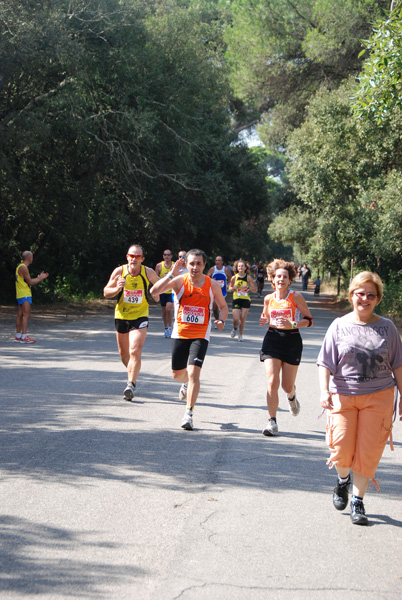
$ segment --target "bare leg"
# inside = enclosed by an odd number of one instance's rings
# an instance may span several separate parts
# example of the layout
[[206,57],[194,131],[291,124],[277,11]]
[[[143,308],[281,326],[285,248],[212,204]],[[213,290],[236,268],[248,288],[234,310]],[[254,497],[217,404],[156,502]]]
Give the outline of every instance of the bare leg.
[[240,309],[234,309],[236,308],[232,309],[233,327],[234,330],[237,330],[238,326],[239,326],[241,311]]
[[195,365],[188,365],[187,369],[176,371],[172,371],[173,378],[179,382],[188,384],[187,389],[187,407],[194,408],[197,400],[200,388],[200,378],[201,368]]
[[135,383],[141,368],[141,358],[142,348],[146,338],[147,332],[147,327],[136,330],[132,330],[127,334],[116,333],[118,346],[121,359],[123,363],[127,368],[128,381]]
[[240,321],[239,334],[242,335],[243,333],[249,309],[247,308],[242,308],[240,314]]
[[26,334],[28,329],[28,325],[31,313],[31,304],[26,300],[22,305],[18,305],[18,309],[16,321],[16,331],[17,333],[21,332],[24,336]]
[[282,368],[282,387],[285,392],[289,398],[293,398],[295,391],[295,381],[298,369],[298,365],[291,365],[287,363],[283,363]]
[[267,376],[268,383],[267,394],[267,404],[269,416],[271,418],[276,418],[276,415],[279,403],[279,397],[278,393],[280,382],[280,373],[282,365],[282,361],[278,359],[271,358],[264,360],[264,364]]

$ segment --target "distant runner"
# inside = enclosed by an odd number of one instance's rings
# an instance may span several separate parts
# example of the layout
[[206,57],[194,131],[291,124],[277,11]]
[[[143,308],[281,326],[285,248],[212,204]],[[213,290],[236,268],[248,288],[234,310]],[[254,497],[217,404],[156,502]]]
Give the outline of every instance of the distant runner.
[[238,328],[238,341],[243,343],[243,334],[248,313],[251,303],[251,299],[249,293],[249,288],[253,292],[257,292],[252,277],[246,271],[247,267],[247,263],[241,259],[238,259],[234,264],[234,274],[230,282],[229,291],[233,291],[232,315],[233,319],[233,328],[230,335],[234,338]]
[[29,251],[24,251],[22,255],[22,260],[18,265],[15,273],[16,295],[18,307],[16,322],[16,329],[15,342],[26,344],[36,343],[36,340],[29,337],[27,333],[28,325],[31,313],[32,295],[31,287],[47,278],[49,274],[43,271],[35,278],[31,278],[28,267],[33,263],[33,253]]
[[[231,271],[224,265],[222,256],[217,256],[215,259],[215,266],[210,268],[207,275],[218,282],[221,287],[222,295],[226,299],[228,282],[230,282],[231,275]],[[214,300],[213,312],[216,320],[219,315],[219,310],[217,305]]]
[[[167,290],[166,292],[160,295],[160,301],[162,309],[162,316],[164,324],[164,338],[171,338],[173,317],[173,295],[172,290]],[[167,249],[163,252],[163,260],[156,265],[155,270],[156,274],[161,278],[171,271],[172,265],[172,254],[171,250]]]

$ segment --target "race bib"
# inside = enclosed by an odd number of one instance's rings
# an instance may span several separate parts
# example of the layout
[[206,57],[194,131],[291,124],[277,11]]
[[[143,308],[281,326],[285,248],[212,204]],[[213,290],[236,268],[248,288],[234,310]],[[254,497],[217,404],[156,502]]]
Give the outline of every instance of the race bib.
[[221,288],[224,288],[225,286],[225,281],[223,280],[216,280],[218,284],[219,284]]
[[270,321],[273,325],[277,324],[277,319],[278,317],[282,317],[286,319],[292,320],[292,311],[291,307],[286,309],[274,309],[270,311]]
[[238,296],[247,296],[248,294],[248,289],[246,288],[239,288],[237,294],[238,292]]
[[200,325],[204,324],[205,320],[205,308],[201,307],[191,306],[186,306],[186,304],[183,308],[181,318],[182,323],[186,323]]
[[142,303],[143,297],[143,291],[142,289],[136,290],[129,290],[125,289],[124,292],[124,302],[127,303],[134,304],[138,304]]

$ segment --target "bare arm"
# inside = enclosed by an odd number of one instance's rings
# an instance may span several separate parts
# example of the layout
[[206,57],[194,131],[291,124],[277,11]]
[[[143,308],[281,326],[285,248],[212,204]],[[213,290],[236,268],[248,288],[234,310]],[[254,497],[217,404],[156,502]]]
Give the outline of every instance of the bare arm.
[[402,422],[402,366],[398,366],[394,371],[394,376],[396,380],[397,385],[400,396],[399,407],[399,417]]
[[122,276],[122,272],[123,266],[119,266],[113,271],[107,284],[104,288],[103,293],[104,297],[109,299],[114,297],[124,288],[126,281]]
[[268,307],[269,299],[270,295],[267,295],[264,299],[264,304],[263,311],[260,317],[259,321],[259,325],[262,326],[268,324],[269,320],[269,314]]
[[233,292],[235,288],[235,282],[236,278],[235,275],[231,277],[229,286],[228,290],[229,292]]
[[214,280],[211,279],[211,283],[215,301],[218,307],[219,311],[219,319],[214,321],[218,330],[222,330],[224,328],[224,324],[228,316],[228,307],[225,299],[224,299],[220,285]]
[[39,283],[48,277],[49,273],[45,272],[42,271],[37,277],[33,278],[30,277],[30,274],[28,269],[26,265],[21,265],[19,269],[18,270],[20,276],[22,276],[29,286],[32,286]]
[[253,280],[251,276],[248,276],[247,280],[251,291],[255,293],[257,290]]
[[332,409],[333,405],[332,400],[332,396],[329,390],[330,374],[329,369],[323,366],[319,365],[319,378],[321,394],[320,397],[320,402],[321,406],[325,409]]

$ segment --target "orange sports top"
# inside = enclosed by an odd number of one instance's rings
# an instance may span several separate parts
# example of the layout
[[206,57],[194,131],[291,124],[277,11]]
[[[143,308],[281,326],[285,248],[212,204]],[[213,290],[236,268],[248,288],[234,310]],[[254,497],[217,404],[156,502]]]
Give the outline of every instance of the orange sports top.
[[268,305],[268,310],[271,327],[277,327],[276,318],[279,316],[286,318],[292,321],[296,321],[300,320],[301,314],[295,303],[294,298],[294,291],[290,289],[286,298],[282,300],[277,300],[275,291],[269,296]]
[[213,302],[214,297],[210,277],[206,276],[202,287],[195,287],[191,284],[189,273],[183,275],[183,284],[178,293],[174,294],[175,320],[171,338],[180,339],[210,339],[211,322],[211,318]]

